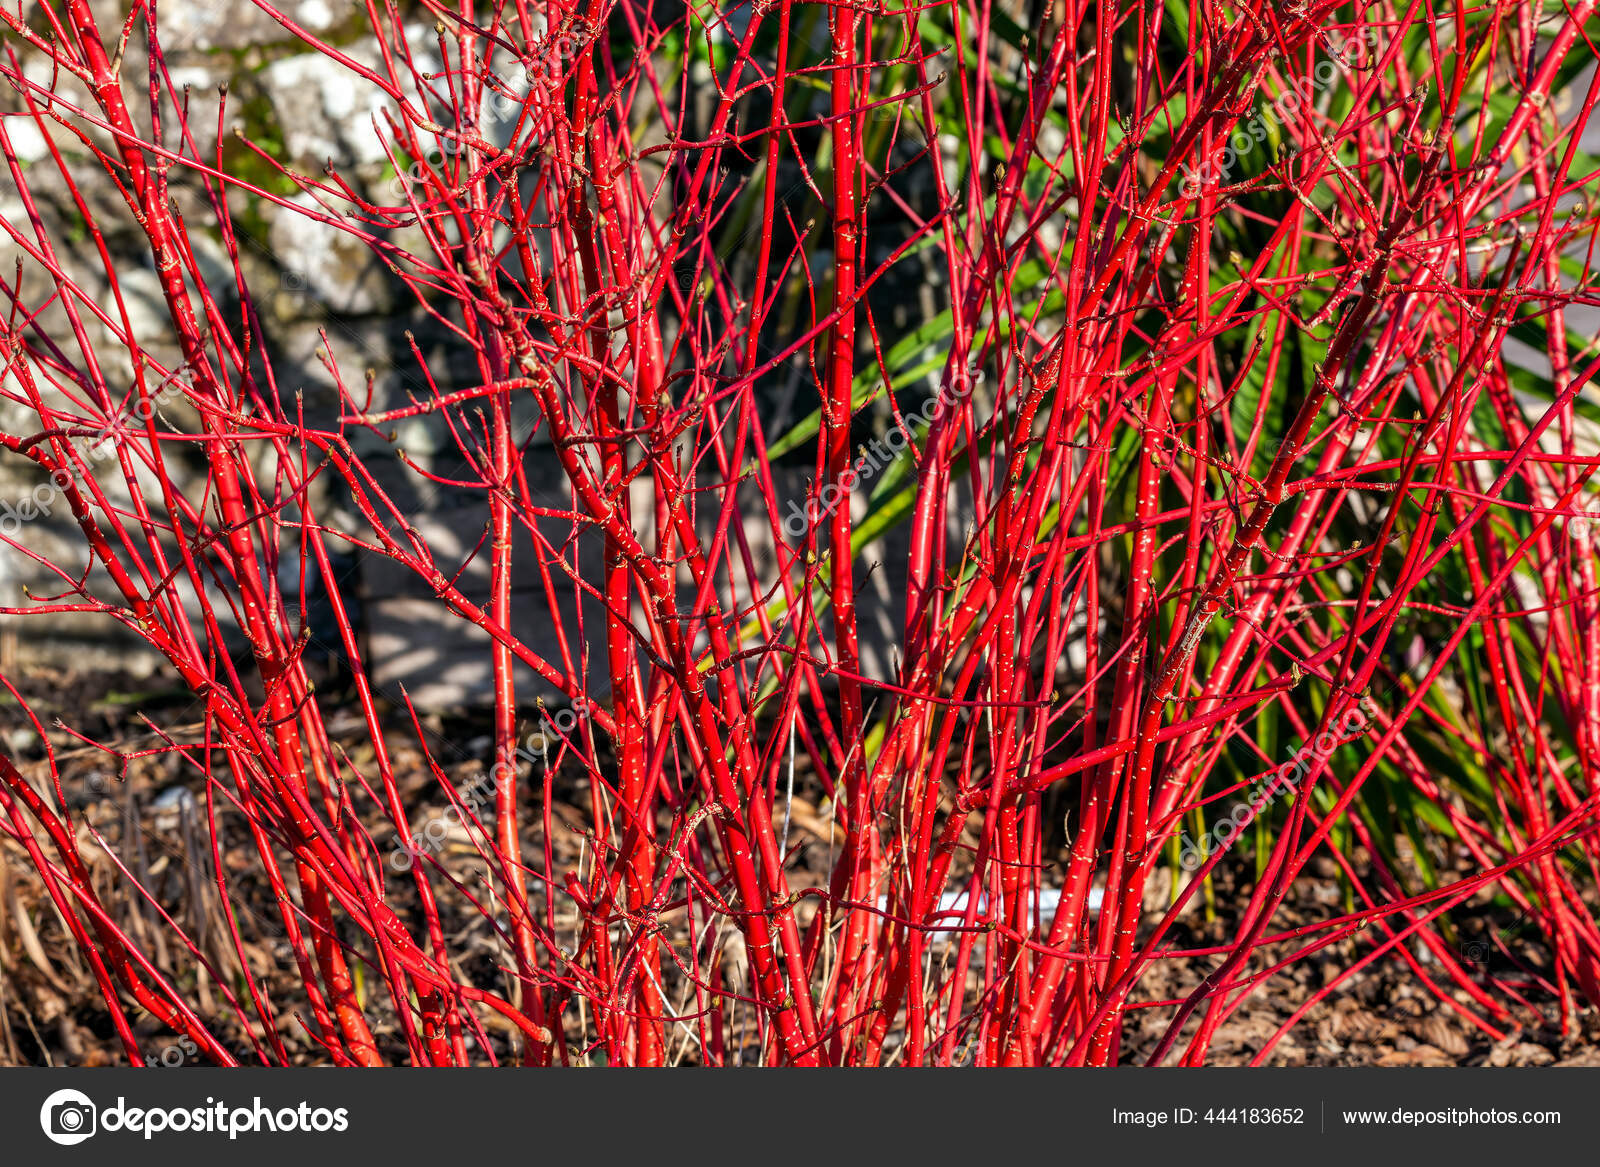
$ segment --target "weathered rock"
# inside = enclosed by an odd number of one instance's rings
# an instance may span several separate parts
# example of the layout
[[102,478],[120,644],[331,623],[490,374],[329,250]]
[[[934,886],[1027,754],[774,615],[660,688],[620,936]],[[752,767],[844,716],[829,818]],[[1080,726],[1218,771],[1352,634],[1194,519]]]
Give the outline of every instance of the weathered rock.
[[[252,4],[226,0],[170,0],[157,8],[162,47],[165,52],[240,50],[296,40],[293,35],[264,11]],[[309,32],[318,34],[330,31],[348,17],[348,7],[333,0],[282,0],[277,6],[289,17]],[[119,24],[125,13],[118,11],[115,18]],[[125,7],[119,3],[113,6],[119,10]]]
[[[375,85],[342,66],[318,54],[306,53],[280,59],[261,70],[257,77],[276,113],[291,163],[316,166],[329,159],[346,166],[384,163],[388,160],[375,124],[382,126],[382,111],[395,103]],[[352,52],[353,58],[360,59],[360,52]]]
[[[321,309],[345,315],[364,315],[393,310],[398,303],[397,282],[369,247],[338,227],[280,207],[270,207],[269,246],[280,269],[278,292],[291,302],[277,314],[289,317],[315,315]],[[302,194],[291,201],[320,212],[313,197]]]

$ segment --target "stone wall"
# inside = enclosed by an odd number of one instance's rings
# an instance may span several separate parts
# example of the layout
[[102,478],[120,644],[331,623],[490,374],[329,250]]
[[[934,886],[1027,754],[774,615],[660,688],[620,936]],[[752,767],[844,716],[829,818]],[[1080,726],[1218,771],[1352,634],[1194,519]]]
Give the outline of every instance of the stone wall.
[[[239,259],[265,325],[264,347],[281,395],[302,394],[309,416],[328,420],[336,404],[332,378],[316,354],[325,337],[341,368],[356,382],[370,369],[376,410],[428,394],[406,340],[413,333],[437,382],[446,389],[473,376],[457,346],[370,251],[347,234],[233,189],[227,197],[241,243]],[[188,85],[189,116],[203,158],[217,149],[218,108],[226,100],[225,118],[293,169],[316,174],[331,157],[345,179],[379,192],[396,181],[374,124],[386,101],[376,87],[305,46],[254,5],[240,0],[167,1],[159,7],[164,53],[175,85]],[[488,698],[488,638],[446,611],[422,581],[385,559],[354,555],[341,585],[360,614],[374,682],[397,702],[402,688],[422,706],[451,707]],[[445,561],[474,547],[488,519],[485,502],[435,487],[399,463],[397,449],[421,467],[447,476],[460,465],[444,421],[434,416],[399,423],[393,444],[360,434],[357,449]],[[177,357],[148,249],[114,190],[86,160],[71,164],[119,262],[117,269],[138,341],[167,362]],[[147,672],[161,665],[138,640],[107,618],[88,616],[27,623],[1,649],[21,659]],[[108,300],[90,245],[38,132],[23,118],[4,122],[68,270]],[[904,562],[904,546],[869,547],[860,568],[865,668],[884,675],[902,617],[891,571],[868,570],[875,561]],[[172,174],[174,198],[185,215],[204,282],[219,301],[231,306],[234,275],[219,232],[198,227],[215,221],[197,183],[178,168]],[[549,616],[531,540],[517,545],[516,632],[538,651],[557,659],[560,640]],[[281,0],[286,13],[360,62],[377,63],[346,0]],[[42,557],[81,568],[86,558],[81,537],[62,506],[26,525],[25,542]],[[61,588],[35,560],[0,547],[0,602],[19,602],[24,585],[42,593]],[[302,205],[311,203],[228,136],[220,143],[226,169]],[[559,506],[569,505],[561,475],[549,448],[533,444],[526,473]],[[0,500],[24,497],[43,476],[25,459],[0,455]],[[770,437],[794,416],[798,369],[774,385],[764,419]],[[930,281],[924,281],[888,314],[910,321],[938,310]],[[774,468],[784,498],[801,497],[809,471],[807,453]],[[572,585],[557,573],[556,589],[570,642],[582,640]],[[127,87],[147,85],[147,65],[136,35],[123,62]],[[474,600],[487,599],[487,562],[480,558],[462,575],[461,587]],[[0,425],[12,433],[36,430],[25,409],[0,401]],[[599,612],[586,608],[598,692],[604,691]],[[750,523],[751,549],[770,584],[772,551],[759,523]],[[48,275],[29,262],[26,289],[36,303],[48,297]],[[195,498],[200,466],[173,461],[179,488]],[[320,512],[355,524],[344,499],[317,495]],[[26,228],[19,198],[0,192],[0,216]],[[122,23],[122,6],[114,0],[95,0],[106,28]],[[109,460],[100,476],[114,499],[128,491]],[[167,407],[179,424],[199,423],[180,398]],[[434,38],[430,22],[418,24],[411,42],[421,50]],[[50,335],[68,335],[61,312],[44,317]],[[0,238],[0,262],[9,265],[20,249]],[[652,506],[649,480],[636,483],[644,512]],[[20,109],[16,95],[5,94],[0,109]],[[534,419],[525,410],[518,423],[529,433]],[[318,639],[331,644],[332,629],[322,624]],[[523,691],[539,692],[529,676]]]

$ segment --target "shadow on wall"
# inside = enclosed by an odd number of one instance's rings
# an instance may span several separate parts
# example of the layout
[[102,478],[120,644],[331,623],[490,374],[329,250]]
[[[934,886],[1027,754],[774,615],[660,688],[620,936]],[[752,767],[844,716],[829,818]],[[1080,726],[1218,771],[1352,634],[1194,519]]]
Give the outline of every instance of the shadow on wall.
[[[287,410],[300,392],[309,423],[332,428],[339,411],[333,381],[318,351],[326,344],[351,385],[372,370],[375,411],[429,396],[411,347],[412,339],[442,390],[477,382],[476,370],[457,339],[430,317],[368,249],[334,229],[234,192],[230,196],[246,277],[264,328],[254,339],[258,371],[269,365]],[[290,39],[264,12],[222,0],[198,0],[162,10],[163,45],[175,85],[188,86],[201,156],[213,150],[217,83],[228,82],[231,112],[252,133],[271,126],[290,164],[312,174],[331,156],[350,180],[379,191],[398,182],[371,126],[383,100],[355,75]],[[448,709],[489,701],[489,636],[446,609],[421,577],[382,557],[351,550],[337,569],[345,602],[359,614],[369,669],[383,697],[399,705],[402,687],[424,709]],[[474,554],[489,516],[481,493],[437,487],[400,462],[395,450],[443,477],[461,477],[462,461],[442,418],[398,422],[393,444],[362,431],[350,433],[369,470],[438,555],[438,568],[450,577],[470,558],[458,585],[474,602],[488,603],[488,557]],[[546,660],[589,660],[590,696],[606,694],[603,610],[591,597],[580,602],[570,577],[553,570],[547,597],[534,542],[521,530],[516,542],[512,632]],[[70,666],[153,673],[164,663],[141,639],[106,616],[74,615],[38,620],[3,620],[0,657]],[[904,524],[861,552],[857,573],[863,669],[870,677],[890,676],[890,647],[900,641]],[[158,360],[174,368],[179,360],[150,258],[133,246],[117,267],[140,343]],[[172,193],[185,212],[201,277],[232,320],[238,316],[231,263],[215,232],[200,229],[211,217],[198,185],[179,166],[171,174]],[[875,288],[873,308],[888,343],[938,307],[930,273],[909,266]],[[16,524],[20,544],[75,573],[88,565],[82,539],[64,505]],[[320,0],[285,0],[286,12],[360,61],[368,52],[357,21]],[[0,604],[22,603],[24,587],[54,595],[64,583],[22,552],[0,545]],[[307,654],[335,660],[341,655],[320,580],[312,570],[307,604],[313,640]],[[772,378],[770,428],[816,404],[796,367]],[[550,449],[535,443],[525,456],[528,478],[559,509],[572,503]],[[50,235],[66,239],[80,218],[70,196],[39,178],[35,191]],[[777,571],[767,521],[751,507],[745,525],[761,593],[771,589]],[[0,455],[0,500],[17,504],[38,486],[39,469],[26,459]],[[193,498],[203,495],[204,457],[196,444],[170,458],[178,489]],[[330,524],[364,534],[348,502],[322,478],[313,503]],[[773,467],[781,507],[804,497],[810,453],[795,451],[795,464]],[[102,181],[84,187],[96,221],[127,224],[127,209]],[[297,587],[301,572],[296,541],[286,532],[276,570],[281,582]],[[747,239],[720,240],[716,256],[697,259],[733,268],[746,262]],[[213,602],[229,650],[249,658],[227,603]],[[135,37],[123,62],[130,84],[147,84],[147,62]],[[169,425],[188,431],[200,422],[180,396],[163,409]],[[30,433],[29,412],[0,401],[0,428]],[[587,578],[597,578],[601,548],[588,534],[578,546]],[[554,688],[519,668],[519,697],[555,696]],[[113,458],[96,469],[107,492],[127,489]],[[800,218],[807,189],[795,172],[783,198]],[[71,335],[57,307],[38,321],[45,335]],[[549,519],[540,529],[558,547],[573,537],[570,527]],[[636,514],[653,511],[652,484],[637,479]],[[109,298],[106,280],[94,278],[91,269],[80,273],[86,293]],[[709,120],[711,86],[700,87],[692,117]],[[533,432],[532,401],[518,401],[518,432]],[[736,595],[747,606],[750,589],[736,554]],[[46,158],[43,139],[30,145],[18,129],[19,150]],[[879,251],[895,243],[887,220],[873,243]],[[115,594],[93,570],[88,585],[98,596]],[[701,519],[702,544],[709,547],[715,513]],[[198,603],[191,592],[182,601],[200,629]],[[132,230],[107,237],[114,246],[139,238]],[[17,207],[0,195],[0,212],[15,219]],[[394,242],[420,248],[400,231]],[[45,277],[28,263],[27,280]]]
[[[415,572],[376,556],[365,556],[361,567],[374,685],[397,700],[401,687],[419,708],[443,709],[491,701],[490,635],[450,611]],[[549,592],[538,568],[540,551],[526,531],[518,529],[513,542],[512,633],[531,650],[552,663],[589,657],[588,695],[596,701],[608,697],[604,608],[592,597],[584,597],[580,619],[576,589],[563,571],[549,571]],[[892,675],[891,648],[902,640],[904,597],[895,565],[907,562],[909,532],[903,523],[864,548],[857,561],[857,599],[863,673],[885,680]],[[414,523],[443,564],[458,565],[481,542],[488,520],[488,505],[459,497],[415,514]],[[777,579],[777,564],[767,517],[751,508],[744,524],[757,579],[757,594],[771,594]],[[548,506],[569,507],[562,476],[547,448],[534,448],[525,460],[531,485],[548,493]],[[474,603],[486,606],[490,597],[488,555],[479,553],[455,584]],[[803,499],[808,474],[796,468],[777,467],[773,474],[781,503]],[[519,701],[557,698],[557,690],[520,664],[517,670]],[[603,548],[598,535],[581,535],[577,551],[587,579],[598,578]],[[654,484],[643,476],[633,481],[633,513],[653,514]],[[543,519],[540,532],[554,547],[566,546],[573,533],[569,523]],[[735,551],[737,593],[742,607],[748,607],[750,590],[740,555]],[[687,608],[693,593],[686,568],[679,579],[679,600]],[[703,547],[712,544],[714,514],[700,523]],[[551,615],[551,596],[562,615],[559,631]],[[823,633],[831,638],[831,626],[824,616]],[[635,621],[644,626],[636,598]]]

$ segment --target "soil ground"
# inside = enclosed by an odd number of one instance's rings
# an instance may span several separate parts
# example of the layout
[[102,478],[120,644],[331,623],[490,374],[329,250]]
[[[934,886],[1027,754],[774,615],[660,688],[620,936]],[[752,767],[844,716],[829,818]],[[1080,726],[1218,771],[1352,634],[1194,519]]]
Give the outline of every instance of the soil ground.
[[[160,731],[185,744],[202,732],[190,693],[153,688],[149,680],[33,669],[11,679],[41,719],[57,718],[87,739],[117,746],[124,763],[45,721],[66,799],[164,902],[184,906],[181,920],[223,964],[237,960],[225,939],[215,883],[209,881],[203,790],[174,753],[158,752]],[[1476,904],[1474,925],[1512,937],[1521,968],[1491,963],[1478,971],[1511,985],[1530,1002],[1496,1040],[1441,1003],[1421,979],[1441,969],[1414,948],[1411,963],[1392,952],[1360,968],[1306,1014],[1269,1052],[1268,1065],[1600,1065],[1600,1017],[1593,1009],[1570,1017],[1564,1034],[1551,995],[1537,983],[1544,956],[1537,943],[1485,895]],[[125,1061],[92,978],[19,846],[0,838],[0,1065],[106,1065]],[[1311,994],[1372,951],[1371,938],[1358,935],[1294,963],[1267,981],[1223,1022],[1211,1047],[1210,1064],[1246,1065]],[[223,853],[247,958],[274,1000],[294,1000],[295,968],[274,924],[271,891],[252,868],[251,849],[238,814],[226,813]],[[1122,1060],[1142,1064],[1156,1047],[1178,1002],[1215,966],[1194,959],[1157,963],[1143,980],[1125,1030]],[[215,985],[198,975],[190,956],[164,939],[152,910],[137,903],[109,860],[95,871],[102,896],[125,914],[125,929],[148,944],[157,964],[195,992],[204,1016],[227,1018]],[[487,724],[476,716],[425,717],[430,752],[460,790],[482,772]],[[486,923],[448,888],[441,901],[463,971],[484,985],[504,981],[501,957]],[[1208,899],[1182,919],[1171,935],[1176,948],[1223,945],[1233,931],[1226,912],[1250,890],[1222,871]],[[1273,922],[1279,931],[1342,913],[1345,891],[1331,868],[1299,879]],[[792,822],[801,845],[789,878],[796,887],[826,883],[830,826],[807,799],[796,798]],[[442,808],[447,802],[428,772],[414,733],[397,718],[389,745],[409,806]],[[9,694],[0,693],[0,733],[9,752],[35,781],[48,775],[41,737]],[[572,829],[587,826],[587,783],[565,777],[556,789],[555,819]],[[352,715],[330,727],[358,766],[372,753],[362,724]],[[138,1029],[150,1060],[179,1065],[190,1057],[150,1024]],[[465,837],[445,839],[441,861],[468,876],[477,858]],[[558,870],[577,861],[581,840],[575,830],[556,830],[552,839]],[[377,1036],[398,1041],[397,1027],[375,1005]],[[1463,950],[1487,957],[1496,947],[1463,936]],[[1171,895],[1170,873],[1162,871],[1155,895]],[[544,840],[530,826],[529,853],[539,854]],[[294,1052],[309,1063],[319,1052],[308,1042]],[[185,809],[184,789],[198,797],[198,815]]]

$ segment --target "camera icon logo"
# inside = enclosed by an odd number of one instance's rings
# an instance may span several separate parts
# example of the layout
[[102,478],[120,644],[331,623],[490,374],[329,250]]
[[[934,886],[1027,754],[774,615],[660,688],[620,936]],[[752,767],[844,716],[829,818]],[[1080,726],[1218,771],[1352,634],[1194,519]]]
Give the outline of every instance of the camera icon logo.
[[77,1090],[63,1089],[48,1095],[41,1108],[40,1121],[44,1133],[53,1143],[70,1146],[83,1142],[95,1134],[97,1129],[97,1107],[87,1096]]

